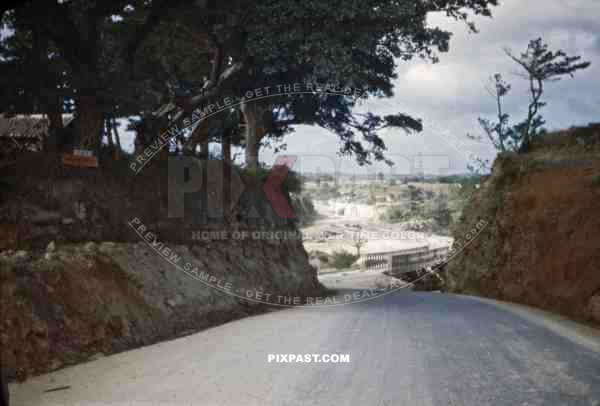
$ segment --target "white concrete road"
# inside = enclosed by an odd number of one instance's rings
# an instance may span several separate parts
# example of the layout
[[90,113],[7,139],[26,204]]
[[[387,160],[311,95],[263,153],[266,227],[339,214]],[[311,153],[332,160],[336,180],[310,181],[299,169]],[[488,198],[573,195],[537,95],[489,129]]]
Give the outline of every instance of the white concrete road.
[[[318,277],[320,283],[327,288],[336,290],[347,289],[365,289],[384,288],[391,289],[396,286],[403,286],[403,282],[396,278],[384,274],[378,270],[349,270],[324,273],[320,273]],[[412,289],[408,286],[403,289]]]
[[[593,333],[587,345],[569,336],[569,331],[561,331],[541,322],[543,315],[521,313],[483,301],[437,293],[399,292],[362,303],[337,307],[290,309],[244,319],[179,339],[115,355],[65,369],[11,387],[13,406],[68,405],[342,405],[378,406],[417,405],[561,405],[600,405],[600,356]],[[348,354],[350,363],[268,363],[268,354]]]

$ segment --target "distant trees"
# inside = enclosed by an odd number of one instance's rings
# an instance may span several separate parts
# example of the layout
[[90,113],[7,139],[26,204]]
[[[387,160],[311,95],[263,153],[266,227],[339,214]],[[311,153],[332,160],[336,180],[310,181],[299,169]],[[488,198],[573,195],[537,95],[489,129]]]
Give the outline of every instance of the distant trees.
[[[413,219],[423,219],[425,214],[426,191],[423,188],[412,185],[408,185],[407,189],[403,189],[405,196],[401,199],[405,202],[402,204],[397,204],[388,208],[384,216],[385,220],[392,223],[406,221]],[[400,193],[397,198],[400,199]]]
[[430,208],[428,215],[433,221],[439,231],[446,231],[452,222],[452,217],[451,212],[448,205],[448,195],[440,191],[436,196],[431,203]]
[[496,122],[483,118],[479,118],[479,122],[484,132],[497,150],[501,152],[510,151],[526,152],[534,138],[543,132],[544,119],[540,112],[546,104],[542,99],[546,83],[562,80],[564,76],[574,76],[575,72],[585,69],[590,66],[590,62],[581,62],[581,56],[569,56],[562,50],[552,51],[549,47],[540,37],[530,41],[525,51],[518,55],[514,54],[510,49],[505,49],[505,53],[518,65],[521,70],[520,76],[526,79],[529,85],[529,100],[526,117],[521,121],[513,125],[509,124],[510,116],[503,109],[503,100],[512,88],[503,78],[501,74],[497,73],[490,78],[490,85],[487,89],[496,102],[497,116]]
[[349,268],[360,258],[346,251],[342,250],[343,251],[336,251],[331,255],[332,259],[332,265],[337,269],[344,269]]
[[408,185],[409,195],[409,209],[412,216],[418,217],[422,217],[423,213],[423,207],[425,200],[425,192],[422,188],[412,185]]

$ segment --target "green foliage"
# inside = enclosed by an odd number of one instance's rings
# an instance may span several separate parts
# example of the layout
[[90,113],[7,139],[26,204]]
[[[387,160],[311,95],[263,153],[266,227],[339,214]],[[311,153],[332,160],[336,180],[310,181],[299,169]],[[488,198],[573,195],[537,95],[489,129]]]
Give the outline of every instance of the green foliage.
[[421,217],[423,212],[423,204],[425,200],[425,191],[421,188],[417,187],[413,185],[408,185],[410,204],[410,211],[411,215],[417,217]]
[[396,223],[405,221],[410,220],[411,216],[410,211],[401,206],[392,206],[394,207],[389,207],[386,211],[384,215],[384,219],[388,222],[392,223]]
[[[160,10],[161,2],[107,0],[84,2],[77,1],[45,3],[38,1],[25,2],[5,15],[3,22],[13,35],[5,36],[2,41],[2,65],[10,59],[15,68],[4,72],[4,79],[27,86],[30,90],[29,94],[35,99],[44,101],[41,112],[61,110],[62,101],[86,96],[86,101],[94,100],[105,111],[113,110],[119,104],[120,114],[138,114],[140,110],[153,108],[161,101],[157,94],[166,93],[165,82],[170,78],[172,66],[176,65],[180,71],[194,72],[198,76],[207,72],[206,58],[200,62],[197,42],[192,53],[190,32],[175,20],[163,23],[168,13]],[[25,113],[37,108],[33,104],[27,107],[21,103],[20,113]],[[22,103],[26,101],[21,93],[14,93],[20,95]],[[46,13],[38,13],[41,7]]]
[[385,144],[378,134],[382,129],[393,127],[408,131],[422,131],[422,123],[401,112],[385,115],[356,112],[358,102],[368,97],[391,97],[398,61],[407,61],[417,57],[436,62],[439,53],[448,51],[451,33],[427,22],[427,18],[433,11],[465,23],[475,32],[471,17],[475,15],[489,16],[498,0],[438,0],[434,1],[344,0],[338,2],[241,0],[234,2],[216,2],[189,0],[127,0],[52,1],[32,0],[7,7],[3,19],[8,31],[16,34],[1,43],[2,82],[11,90],[1,93],[2,104],[20,112],[60,112],[64,101],[73,99],[80,124],[77,131],[87,147],[95,143],[102,113],[111,112],[119,116],[147,113],[172,102],[173,107],[162,111],[160,127],[183,121],[194,107],[203,108],[226,97],[239,98],[254,89],[293,83],[333,84],[350,87],[359,94],[329,97],[323,92],[281,95],[256,102],[267,114],[263,117],[266,140],[259,140],[262,146],[289,133],[296,124],[316,125],[335,133],[339,139],[340,153],[355,157],[360,164],[384,160]]
[[428,195],[430,199],[433,192],[429,191],[426,192],[424,189],[413,185],[408,185],[408,188],[401,190],[401,193],[404,197],[404,199],[408,199],[408,205],[395,205],[388,208],[383,216],[385,220],[391,223],[396,223],[406,221],[417,218],[423,218],[425,211],[425,200]]
[[332,254],[332,262],[333,266],[337,269],[345,269],[350,267],[358,260],[358,256],[352,254],[346,251],[337,251]]
[[[213,68],[220,66],[208,89],[220,99],[224,95],[239,96],[260,87],[294,83],[304,84],[308,83],[335,84],[341,89],[345,86],[359,93],[350,97],[328,97],[334,90],[325,88],[323,92],[296,94],[280,94],[257,103],[273,114],[265,118],[266,138],[279,138],[291,131],[294,124],[305,124],[320,126],[338,135],[341,154],[355,157],[360,164],[384,159],[385,144],[378,134],[381,129],[393,127],[408,131],[421,131],[423,125],[402,112],[383,116],[357,113],[354,108],[360,100],[369,97],[391,96],[397,61],[421,57],[434,62],[438,60],[437,52],[447,52],[449,45],[450,33],[427,24],[427,15],[434,11],[440,11],[450,18],[465,21],[473,29],[468,19],[469,13],[490,16],[490,7],[497,4],[497,0],[441,0],[433,3],[411,0],[407,4],[386,0],[370,0],[366,2],[344,1],[333,3],[322,2],[272,1],[242,2],[235,5],[211,3],[210,22],[203,15],[205,10],[193,10],[191,15],[197,15],[198,28],[209,33],[209,42],[217,49],[223,45],[223,64],[214,58]],[[208,103],[208,96],[196,93],[193,98],[194,103]]]
[[434,231],[445,234],[449,232],[449,228],[452,223],[452,214],[448,202],[448,196],[444,193],[439,193],[431,202],[426,213],[426,218],[432,218],[435,229]]
[[406,190],[408,201],[403,202],[387,208],[383,216],[383,220],[389,223],[409,222],[413,220],[429,224],[433,231],[440,234],[449,234],[449,228],[453,224],[454,218],[458,217],[467,199],[466,194],[463,195],[465,188],[457,184],[455,187],[450,188],[450,193],[425,191],[421,188],[410,185],[411,187]]
[[466,178],[463,182],[455,184],[452,188],[451,186],[448,197],[451,208],[454,214],[453,218],[459,218],[462,213],[463,208],[466,206],[471,199],[472,195],[477,191],[478,186],[484,179],[475,178]]
[[482,175],[466,175],[458,174],[456,175],[452,175],[440,176],[436,181],[443,184],[476,184],[482,181]]
[[[277,171],[278,167],[266,167],[261,166],[254,168],[245,168],[237,167],[238,172],[243,176],[255,179],[256,184],[260,186],[263,185],[267,178],[273,171]],[[299,194],[302,189],[302,184],[301,179],[298,173],[290,170],[281,186],[282,191],[286,194],[294,193]]]

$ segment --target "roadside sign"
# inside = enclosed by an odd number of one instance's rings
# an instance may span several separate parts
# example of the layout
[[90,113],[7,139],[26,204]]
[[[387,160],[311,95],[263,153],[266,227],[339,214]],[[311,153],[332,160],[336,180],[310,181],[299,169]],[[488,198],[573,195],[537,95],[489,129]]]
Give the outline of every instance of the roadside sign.
[[81,167],[94,168],[98,168],[98,159],[91,150],[79,149],[73,149],[73,154],[63,154],[62,161],[63,165],[68,166]]

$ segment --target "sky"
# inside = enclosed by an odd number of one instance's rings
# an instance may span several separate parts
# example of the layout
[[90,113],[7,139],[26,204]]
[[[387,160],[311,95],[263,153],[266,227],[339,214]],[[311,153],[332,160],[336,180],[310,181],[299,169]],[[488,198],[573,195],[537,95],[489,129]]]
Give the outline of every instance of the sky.
[[[408,113],[434,123],[433,129],[444,128],[437,132],[427,128],[418,135],[407,135],[401,130],[383,131],[381,135],[388,148],[388,155],[396,162],[395,174],[415,173],[420,152],[425,173],[441,174],[467,172],[468,155],[492,160],[496,153],[487,139],[477,142],[468,139],[465,134],[482,134],[476,118],[480,117],[493,118],[495,113],[495,102],[485,90],[488,78],[496,72],[501,73],[513,87],[504,107],[515,122],[524,117],[527,105],[527,82],[517,75],[517,65],[506,56],[503,49],[508,48],[517,53],[525,50],[530,40],[541,36],[554,50],[562,49],[569,55],[579,55],[593,64],[587,70],[578,72],[573,79],[567,78],[547,86],[545,97],[548,104],[542,112],[549,130],[562,129],[575,125],[586,125],[591,122],[600,122],[600,0],[501,0],[501,5],[493,10],[493,18],[475,18],[480,33],[470,34],[464,23],[453,22],[438,14],[431,14],[429,23],[453,32],[449,52],[440,54],[440,62],[435,64],[417,60],[398,63],[394,102],[402,103]],[[295,132],[286,138],[287,151],[279,154],[299,155],[296,170],[330,172],[335,165],[341,172],[366,174],[369,168],[361,168],[351,159],[340,159],[336,154],[338,148],[336,136],[322,129],[308,126],[298,126]],[[362,107],[378,113],[387,114],[395,112],[386,106],[394,103],[373,100]],[[272,150],[262,149],[261,160],[272,164],[276,155]],[[443,138],[444,133],[453,135],[464,144],[457,148]],[[369,169],[390,174],[392,169],[381,164]]]

